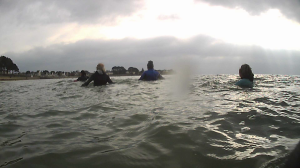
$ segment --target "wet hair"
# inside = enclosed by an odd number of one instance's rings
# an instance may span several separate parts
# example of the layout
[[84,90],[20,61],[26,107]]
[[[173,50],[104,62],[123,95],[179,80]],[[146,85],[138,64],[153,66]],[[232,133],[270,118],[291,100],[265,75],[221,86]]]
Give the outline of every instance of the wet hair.
[[252,72],[251,68],[248,64],[244,64],[240,67],[239,72],[239,74],[242,79],[248,79],[253,82],[254,74]]
[[151,61],[148,61],[147,66],[148,69],[153,69],[154,67],[153,61],[149,60]]
[[101,70],[101,71],[105,72],[104,64],[103,63],[99,63],[96,68],[97,70]]
[[86,73],[83,69],[81,72],[81,76],[86,76]]

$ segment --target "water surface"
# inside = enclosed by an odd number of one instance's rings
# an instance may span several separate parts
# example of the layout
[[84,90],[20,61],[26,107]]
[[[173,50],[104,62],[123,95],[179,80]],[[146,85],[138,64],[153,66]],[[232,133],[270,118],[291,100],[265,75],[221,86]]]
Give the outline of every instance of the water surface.
[[283,165],[287,155],[294,147],[300,138],[300,94],[299,90],[300,82],[300,76],[268,75],[256,75],[254,89],[242,89],[233,85],[238,80],[237,75],[199,75],[183,81],[174,76],[166,76],[166,80],[150,82],[137,81],[138,77],[111,77],[116,84],[96,87],[91,84],[87,87],[80,87],[81,83],[68,79],[37,80],[0,82],[0,167],[41,167],[45,168],[62,167],[79,168],[106,167],[142,167],[183,168],[190,167],[209,168],[213,167],[234,168],[274,167]]

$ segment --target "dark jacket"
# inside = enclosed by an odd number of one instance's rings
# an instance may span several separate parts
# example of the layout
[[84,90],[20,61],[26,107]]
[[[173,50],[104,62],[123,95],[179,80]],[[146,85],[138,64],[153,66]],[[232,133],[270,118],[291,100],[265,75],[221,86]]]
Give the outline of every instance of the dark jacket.
[[82,81],[83,82],[87,80],[88,79],[90,78],[87,76],[81,76],[76,80],[78,81]]
[[96,71],[82,86],[86,86],[92,81],[94,81],[94,86],[98,86],[105,85],[108,83],[111,83],[109,84],[113,83],[108,75],[102,71]]

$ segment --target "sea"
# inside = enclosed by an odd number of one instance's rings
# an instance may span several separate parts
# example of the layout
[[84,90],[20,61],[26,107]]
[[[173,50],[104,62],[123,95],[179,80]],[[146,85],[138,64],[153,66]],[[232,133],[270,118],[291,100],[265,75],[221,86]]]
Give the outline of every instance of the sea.
[[0,81],[0,167],[7,168],[272,168],[283,167],[289,155],[300,139],[300,76],[284,75],[255,75],[255,88],[240,88],[234,85],[239,79],[237,75],[192,75],[186,76],[174,75],[164,76],[166,80],[152,81],[138,81],[139,76],[129,76],[111,77],[114,84],[110,85],[94,87],[92,83],[86,87],[81,87],[82,82],[74,82],[75,78],[11,81]]

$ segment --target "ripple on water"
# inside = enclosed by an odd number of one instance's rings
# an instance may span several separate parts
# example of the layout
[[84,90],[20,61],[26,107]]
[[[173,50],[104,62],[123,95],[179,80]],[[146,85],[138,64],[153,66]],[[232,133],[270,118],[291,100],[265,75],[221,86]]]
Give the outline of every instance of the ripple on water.
[[0,116],[0,167],[109,167],[220,167],[224,168],[241,167],[270,167],[282,164],[285,157],[298,141],[300,137],[300,109],[299,81],[295,77],[276,75],[256,75],[255,81],[257,85],[252,89],[242,89],[233,85],[238,79],[238,75],[204,75],[193,76],[189,84],[174,81],[172,76],[166,76],[166,80],[151,82],[137,82],[138,77],[113,77],[114,85],[95,87],[91,84],[87,87],[80,87],[81,83],[66,79],[27,81],[17,81],[1,85],[0,95],[7,98],[1,101]]
[[61,133],[55,134],[50,136],[49,139],[70,139],[75,138],[82,135],[80,132],[67,132],[65,133]]
[[0,133],[3,134],[7,134],[15,132],[13,131],[18,131],[22,126],[17,124],[14,122],[6,122],[4,123],[0,123]]
[[79,120],[92,119],[97,118],[98,114],[90,113],[82,113],[77,117],[71,118],[75,120]]
[[46,127],[50,128],[63,127],[65,126],[62,124],[57,123],[53,123],[53,124],[46,125]]
[[67,111],[53,110],[49,110],[49,111],[39,113],[35,115],[31,115],[30,117],[37,118],[43,118],[60,116],[65,116],[74,114],[77,112]]

